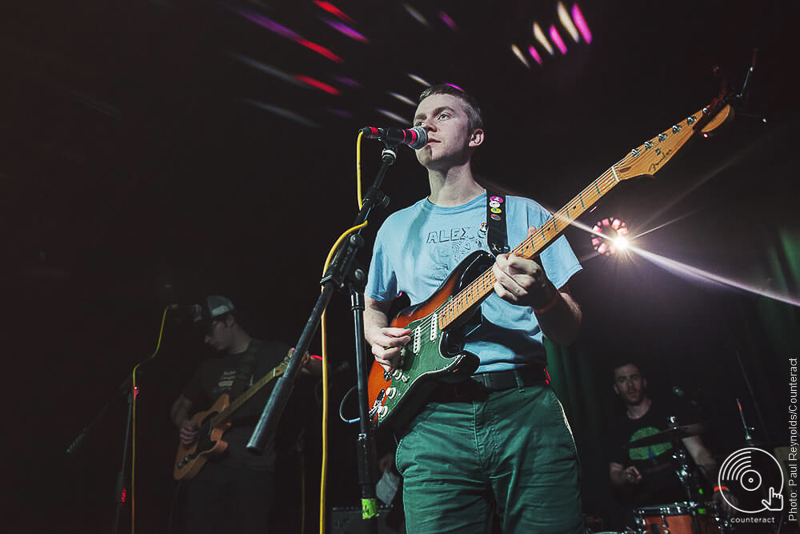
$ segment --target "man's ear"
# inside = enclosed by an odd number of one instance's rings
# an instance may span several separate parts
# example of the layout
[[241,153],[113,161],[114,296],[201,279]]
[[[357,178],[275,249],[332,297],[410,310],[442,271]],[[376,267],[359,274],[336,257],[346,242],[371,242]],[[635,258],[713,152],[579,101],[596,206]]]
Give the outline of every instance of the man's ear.
[[469,147],[474,148],[479,146],[483,143],[484,137],[484,132],[481,128],[476,128],[471,134],[469,143]]

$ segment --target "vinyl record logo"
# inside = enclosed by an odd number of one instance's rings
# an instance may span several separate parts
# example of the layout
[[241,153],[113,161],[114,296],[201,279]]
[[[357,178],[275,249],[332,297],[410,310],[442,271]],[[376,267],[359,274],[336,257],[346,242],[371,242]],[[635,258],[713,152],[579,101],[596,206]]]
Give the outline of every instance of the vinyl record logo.
[[749,447],[736,451],[726,458],[719,470],[718,485],[727,488],[733,493],[742,497],[736,504],[729,501],[725,492],[721,493],[727,503],[740,512],[753,514],[765,511],[779,511],[783,509],[783,497],[781,493],[784,480],[780,465],[775,457],[761,449]]

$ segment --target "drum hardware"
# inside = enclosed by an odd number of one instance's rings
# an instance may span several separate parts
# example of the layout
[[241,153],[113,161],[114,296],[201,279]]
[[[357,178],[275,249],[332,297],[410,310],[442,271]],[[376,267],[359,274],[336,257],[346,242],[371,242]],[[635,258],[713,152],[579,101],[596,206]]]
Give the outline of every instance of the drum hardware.
[[704,432],[704,425],[700,423],[674,427],[639,439],[628,443],[623,447],[628,448],[642,447],[667,442],[677,443],[683,438],[700,435]]
[[723,530],[720,517],[712,503],[700,503],[687,501],[674,503],[663,504],[638,508],[634,510],[635,534],[726,534],[731,530]]

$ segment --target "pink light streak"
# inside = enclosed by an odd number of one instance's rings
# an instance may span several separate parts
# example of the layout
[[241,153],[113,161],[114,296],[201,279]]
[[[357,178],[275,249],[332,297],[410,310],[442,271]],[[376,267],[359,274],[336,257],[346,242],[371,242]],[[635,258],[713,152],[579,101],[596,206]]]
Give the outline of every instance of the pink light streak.
[[320,45],[307,40],[295,32],[267,18],[256,13],[241,9],[231,8],[236,12],[244,17],[276,34],[294,41],[299,44],[312,50],[337,63],[343,63],[344,60],[326,48]]
[[322,46],[304,39],[296,40],[297,43],[302,45],[335,62],[339,63],[343,63],[345,61],[339,57],[335,54],[326,48]]
[[586,22],[577,4],[572,6],[571,11],[572,18],[576,25],[581,35],[587,43],[592,43],[592,35]]
[[317,6],[326,11],[351,24],[355,24],[355,21],[335,6],[328,2],[317,0],[313,1]]
[[295,78],[307,84],[317,88],[327,93],[334,95],[339,95],[340,91],[333,87],[318,80],[302,75],[294,75]]
[[556,45],[559,50],[562,54],[562,55],[566,54],[567,50],[566,46],[563,40],[554,25],[551,25],[549,29],[549,34],[551,39]]
[[532,58],[540,65],[542,65],[542,60],[539,54],[533,46],[531,44],[528,51]]

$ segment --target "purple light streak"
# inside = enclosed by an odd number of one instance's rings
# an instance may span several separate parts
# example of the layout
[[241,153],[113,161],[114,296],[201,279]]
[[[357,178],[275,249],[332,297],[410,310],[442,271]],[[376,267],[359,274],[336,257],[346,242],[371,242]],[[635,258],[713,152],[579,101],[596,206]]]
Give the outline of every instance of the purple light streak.
[[251,21],[281,36],[291,40],[314,51],[335,62],[340,63],[345,61],[326,48],[320,45],[307,40],[295,32],[261,15],[243,9],[231,8],[232,10]]
[[326,19],[322,19],[325,23],[341,33],[355,40],[365,43],[369,43],[368,39],[364,36],[351,28],[342,23],[337,21],[333,21]]
[[455,23],[451,17],[441,10],[439,14],[441,20],[449,27],[453,30],[455,31],[458,29]]
[[361,88],[362,84],[359,82],[350,78],[342,76],[337,76],[333,78],[338,82],[344,85],[355,88]]

